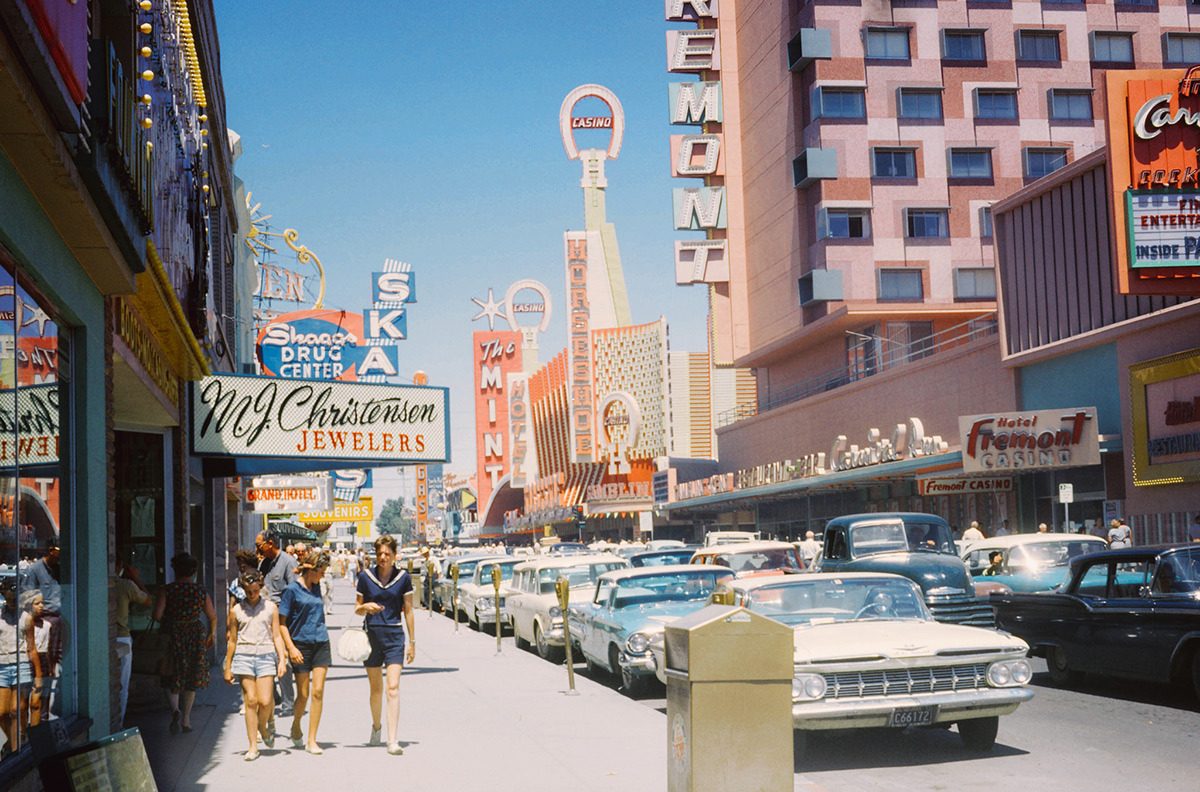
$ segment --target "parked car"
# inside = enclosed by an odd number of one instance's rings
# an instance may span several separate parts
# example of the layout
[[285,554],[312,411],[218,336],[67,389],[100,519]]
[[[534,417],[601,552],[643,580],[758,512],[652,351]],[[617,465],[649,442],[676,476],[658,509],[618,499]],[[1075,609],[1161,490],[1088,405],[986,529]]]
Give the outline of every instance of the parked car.
[[[1080,555],[1107,549],[1106,542],[1099,537],[1072,533],[1029,533],[972,541],[961,555],[969,570],[976,579],[1005,585],[1013,592],[1031,592],[1052,590],[1067,581],[1070,560]],[[1002,553],[1001,569],[994,575],[985,575],[985,570],[989,567],[991,555],[996,552]]]
[[680,547],[662,549],[642,552],[629,557],[630,565],[634,567],[642,567],[665,566],[689,563],[697,548],[693,546],[682,546]]
[[[881,573],[824,573],[783,578],[734,579],[730,584],[736,604],[794,627],[793,725],[797,732],[796,749],[802,752],[807,732],[858,728],[956,725],[963,742],[973,750],[989,750],[994,744],[1000,716],[1007,715],[1034,695],[1027,687],[1033,673],[1025,656],[1029,646],[1018,638],[991,629],[938,623],[927,608],[920,587],[903,576]],[[657,669],[665,669],[662,640],[653,642]]]
[[[446,558],[443,563],[443,567],[435,584],[434,599],[437,608],[452,616],[451,605],[454,583],[451,573],[451,567],[457,563],[459,570],[458,584],[460,588],[471,579],[478,563],[484,559],[502,559],[506,557],[493,554],[473,554],[475,555],[451,556]],[[461,601],[458,607],[461,613]]]
[[521,648],[533,646],[542,658],[557,663],[562,661],[565,646],[562,615],[555,588],[559,575],[566,577],[569,583],[571,601],[585,599],[593,593],[595,581],[603,573],[628,567],[628,561],[609,554],[597,554],[544,558],[526,561],[515,567],[507,595],[506,604],[513,626],[515,642]]
[[705,536],[703,545],[706,547],[725,544],[731,544],[761,540],[761,536],[759,532],[739,531],[710,531]]
[[571,606],[569,615],[572,636],[590,670],[603,670],[620,677],[622,686],[628,694],[636,694],[654,677],[655,669],[648,639],[666,622],[686,615],[705,606],[718,584],[734,577],[731,569],[715,566],[681,565],[615,571],[599,575],[591,599]]
[[505,593],[513,573],[513,569],[523,560],[507,557],[481,559],[476,565],[471,576],[464,581],[461,577],[461,566],[458,596],[458,607],[471,627],[479,630],[496,623],[496,591],[492,581],[492,569],[497,567],[501,570],[500,609],[501,626],[510,620],[505,607]]
[[892,512],[842,516],[827,522],[823,539],[823,551],[818,572],[885,572],[903,575],[920,586],[928,607],[938,621],[987,627],[995,624],[990,604],[976,595],[972,578],[957,552],[950,527],[942,518],[932,514]]
[[545,552],[550,555],[586,554],[592,552],[588,546],[582,543],[570,542],[558,542],[548,546]]
[[688,545],[684,542],[679,540],[667,539],[660,539],[647,542],[645,549],[647,551],[682,548]]
[[1200,544],[1174,546],[1125,548],[1079,556],[1071,560],[1069,582],[1057,591],[993,597],[999,626],[1027,640],[1033,655],[1045,657],[1053,682],[1067,685],[1083,673],[1156,682],[1187,682],[1200,698]]
[[798,549],[791,543],[771,541],[756,541],[733,544],[720,545],[698,549],[689,562],[695,564],[723,566],[732,569],[738,577],[800,573],[804,571],[804,565]]

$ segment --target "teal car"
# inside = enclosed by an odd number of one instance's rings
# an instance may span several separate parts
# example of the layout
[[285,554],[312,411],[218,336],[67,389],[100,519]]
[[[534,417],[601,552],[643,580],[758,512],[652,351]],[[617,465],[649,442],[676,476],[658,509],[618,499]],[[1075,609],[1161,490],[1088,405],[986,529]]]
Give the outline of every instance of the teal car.
[[569,610],[571,637],[591,671],[601,670],[620,677],[622,688],[632,696],[641,691],[655,674],[655,662],[650,643],[660,633],[665,624],[705,607],[718,585],[733,578],[733,571],[725,567],[678,565],[659,567],[625,569],[599,575],[590,601],[571,606]]
[[[1033,533],[1012,535],[974,541],[968,545],[961,556],[976,581],[986,581],[1005,585],[1013,592],[1030,593],[1054,590],[1068,581],[1071,561],[1078,556],[1107,549],[1106,542],[1101,538],[1084,534],[1062,533]],[[991,558],[996,552],[1001,553],[999,568],[991,567]]]

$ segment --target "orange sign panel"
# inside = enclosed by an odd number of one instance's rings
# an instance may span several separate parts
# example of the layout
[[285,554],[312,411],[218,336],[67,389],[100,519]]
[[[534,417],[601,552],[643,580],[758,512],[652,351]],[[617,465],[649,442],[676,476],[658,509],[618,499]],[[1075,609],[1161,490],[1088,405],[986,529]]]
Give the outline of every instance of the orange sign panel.
[[1200,295],[1200,76],[1200,66],[1186,69],[1107,72],[1108,131],[1116,274],[1121,294]]

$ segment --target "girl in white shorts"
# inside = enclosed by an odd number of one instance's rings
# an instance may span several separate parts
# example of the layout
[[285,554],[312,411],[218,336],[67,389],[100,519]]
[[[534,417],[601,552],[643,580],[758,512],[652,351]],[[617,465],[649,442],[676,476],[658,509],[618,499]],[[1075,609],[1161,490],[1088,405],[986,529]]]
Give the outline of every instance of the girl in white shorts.
[[274,703],[274,679],[285,672],[285,655],[277,606],[261,594],[263,579],[260,572],[251,569],[239,577],[246,598],[231,607],[228,622],[228,647],[224,667],[224,680],[233,685],[235,675],[240,681],[244,703],[244,711],[249,747],[244,759],[251,762],[258,757],[258,738],[260,733],[266,748],[273,748],[275,735],[269,723]]

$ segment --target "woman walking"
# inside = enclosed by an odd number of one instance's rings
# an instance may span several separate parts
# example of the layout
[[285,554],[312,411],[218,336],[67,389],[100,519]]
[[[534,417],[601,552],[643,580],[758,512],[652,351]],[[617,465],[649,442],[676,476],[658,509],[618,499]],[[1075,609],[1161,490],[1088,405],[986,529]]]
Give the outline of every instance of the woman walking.
[[[163,623],[169,634],[169,648],[174,665],[173,671],[164,677],[164,684],[167,688],[172,712],[169,730],[171,734],[192,731],[190,717],[196,690],[207,687],[209,680],[209,669],[205,654],[215,643],[216,615],[212,600],[202,587],[193,580],[198,568],[198,561],[187,553],[181,553],[170,561],[176,579],[158,594],[153,613],[154,619]],[[199,618],[201,612],[207,618],[207,630]]]
[[285,672],[284,647],[276,605],[261,594],[263,579],[259,571],[251,569],[243,572],[239,580],[243,595],[242,601],[232,604],[228,620],[228,644],[224,667],[224,680],[232,685],[236,675],[241,687],[249,748],[244,757],[247,762],[259,758],[258,739],[260,733],[266,748],[273,748],[275,736],[271,725],[271,716],[274,703],[273,690],[275,677]]
[[[385,666],[386,672],[388,711],[388,754],[398,755],[403,753],[397,737],[400,704],[399,697],[399,682],[403,664],[413,662],[415,654],[415,639],[412,596],[413,587],[409,573],[395,567],[397,543],[391,535],[383,535],[374,542],[377,566],[364,569],[358,576],[355,614],[365,616],[364,625],[370,642],[371,654],[364,662],[370,685],[369,701],[372,719],[372,728],[368,745],[380,745],[382,700]],[[401,622],[402,615],[407,628],[408,639],[406,648],[405,632]]]
[[28,737],[31,708],[36,709],[40,706],[35,700],[42,682],[42,669],[35,645],[33,618],[28,606],[37,590],[28,590],[22,593],[23,607],[19,608],[16,586],[13,578],[5,578],[0,584],[0,686],[0,728],[6,740],[0,751],[0,759],[14,752]]
[[[307,552],[297,567],[299,577],[283,591],[279,607],[282,637],[291,661],[297,688],[290,737],[295,748],[304,748],[309,754],[322,755],[323,751],[317,741],[317,733],[322,713],[326,677],[332,658],[319,582],[328,565],[328,559],[321,551],[313,549]],[[301,723],[307,707],[309,711],[308,733],[306,743]]]

